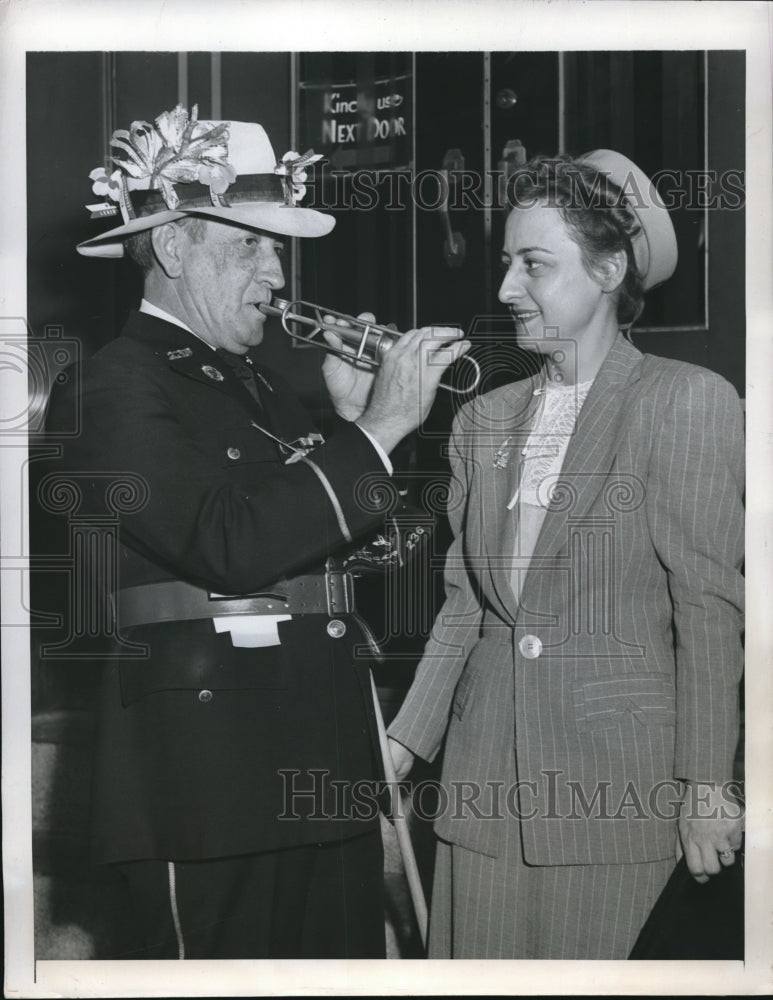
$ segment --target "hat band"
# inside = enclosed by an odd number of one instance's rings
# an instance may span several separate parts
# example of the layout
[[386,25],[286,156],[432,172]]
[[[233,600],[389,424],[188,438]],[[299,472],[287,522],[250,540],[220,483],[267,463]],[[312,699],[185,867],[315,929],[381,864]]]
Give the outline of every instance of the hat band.
[[[176,183],[174,187],[180,201],[174,210],[181,211],[218,207],[228,208],[240,203],[255,202],[284,203],[284,186],[280,177],[273,174],[257,174],[253,175],[239,175],[223,195],[211,194],[210,188],[197,182],[187,183]],[[130,204],[132,218],[141,218],[151,216],[170,209],[159,190],[135,190],[130,192],[127,200]]]

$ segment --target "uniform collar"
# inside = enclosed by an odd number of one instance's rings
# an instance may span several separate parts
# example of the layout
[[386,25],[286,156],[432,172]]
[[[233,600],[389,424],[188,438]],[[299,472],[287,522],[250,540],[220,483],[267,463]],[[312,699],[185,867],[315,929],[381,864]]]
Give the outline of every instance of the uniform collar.
[[160,316],[151,312],[132,310],[129,314],[123,332],[124,336],[143,341],[153,348],[155,352],[161,355],[168,350],[176,348],[188,348],[187,354],[194,354],[208,360],[213,353],[213,349],[178,321]]
[[[181,323],[169,320],[152,312],[135,310],[130,313],[123,331],[123,336],[142,342],[158,356],[165,359],[170,369],[236,397],[243,402],[248,401],[251,409],[255,406],[255,401],[226,361],[212,348]],[[262,385],[273,393],[273,373],[253,363],[253,369]]]
[[177,317],[143,297],[138,312],[153,316],[164,321],[175,325],[192,334],[214,352],[215,348],[201,337],[186,324]]

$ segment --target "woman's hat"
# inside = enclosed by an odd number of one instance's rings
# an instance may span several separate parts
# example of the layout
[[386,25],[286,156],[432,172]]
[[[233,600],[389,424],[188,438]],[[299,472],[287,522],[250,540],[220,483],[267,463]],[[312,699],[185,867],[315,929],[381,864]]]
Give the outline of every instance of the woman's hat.
[[635,163],[618,152],[602,149],[582,155],[578,159],[606,175],[621,188],[626,197],[626,204],[636,217],[640,225],[640,231],[632,240],[634,254],[645,291],[652,289],[666,280],[674,273],[678,258],[677,241],[672,221],[654,184]]
[[317,237],[329,233],[335,224],[334,217],[297,205],[305,193],[306,167],[322,158],[318,155],[289,152],[278,162],[265,130],[257,123],[198,120],[196,105],[190,114],[181,106],[160,115],[153,124],[135,121],[129,130],[115,131],[110,142],[120,155],[110,156],[115,169],[96,168],[89,174],[95,194],[108,200],[87,206],[93,219],[121,215],[124,224],[78,245],[77,250],[85,256],[116,258],[123,257],[125,237],[192,214],[287,236]]

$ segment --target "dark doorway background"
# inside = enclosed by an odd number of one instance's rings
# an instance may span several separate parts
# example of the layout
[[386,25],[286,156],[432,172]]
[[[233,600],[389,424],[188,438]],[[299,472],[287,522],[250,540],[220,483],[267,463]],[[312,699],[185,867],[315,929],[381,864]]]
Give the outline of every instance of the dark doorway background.
[[[110,133],[136,119],[150,119],[179,101],[183,58],[186,100],[198,104],[200,118],[219,116],[264,123],[278,156],[313,134],[298,98],[304,87],[350,81],[360,92],[373,79],[403,79],[411,132],[395,154],[397,162],[374,164],[384,171],[400,168],[414,174],[443,168],[448,152],[461,152],[464,169],[482,173],[508,167],[506,146],[517,139],[527,154],[614,148],[631,157],[647,171],[713,172],[716,177],[744,170],[745,58],[744,51],[676,52],[316,53],[29,53],[27,74],[28,216],[28,315],[33,337],[44,338],[47,326],[61,326],[66,336],[79,338],[87,355],[117,334],[141,287],[132,267],[123,262],[90,260],[77,256],[74,245],[107,225],[90,220],[84,204],[94,200],[87,173],[105,161]],[[339,225],[325,241],[307,241],[310,252],[303,262],[304,296],[348,311],[368,307],[401,326],[454,320],[467,328],[476,316],[496,314],[497,260],[503,213],[478,210],[469,198],[451,208],[452,228],[464,237],[467,251],[460,266],[449,266],[443,255],[445,232],[441,213],[430,209],[383,211],[380,203],[335,212]],[[744,394],[744,211],[737,204],[727,208],[677,207],[673,215],[679,238],[680,262],[676,277],[650,298],[637,340],[642,349],[703,364],[726,376]],[[311,395],[311,373],[320,366],[317,352],[295,354],[280,332],[268,347],[276,363],[297,370]],[[346,170],[332,145],[334,170]],[[294,288],[294,271],[291,267],[286,288]]]

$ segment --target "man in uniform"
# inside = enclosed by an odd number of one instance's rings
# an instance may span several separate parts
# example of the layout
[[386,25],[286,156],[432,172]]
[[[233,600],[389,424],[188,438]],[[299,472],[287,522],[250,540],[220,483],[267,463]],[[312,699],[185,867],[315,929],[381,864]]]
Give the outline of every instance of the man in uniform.
[[[120,517],[119,579],[115,601],[121,638],[139,645],[137,657],[117,656],[106,665],[100,696],[94,760],[92,850],[95,862],[118,865],[127,879],[146,958],[381,957],[384,953],[381,840],[377,810],[341,805],[342,792],[381,774],[372,739],[373,712],[367,667],[352,654],[364,641],[353,614],[352,581],[330,561],[377,530],[380,517],[357,503],[357,484],[362,477],[391,472],[388,453],[426,417],[443,370],[469,347],[454,329],[421,329],[400,337],[375,377],[332,355],[322,367],[339,424],[324,442],[288,386],[250,356],[263,338],[264,306],[282,285],[282,236],[318,237],[332,230],[334,219],[301,206],[305,160],[290,153],[278,163],[264,130],[255,123],[203,122],[179,107],[113,136],[116,169],[92,171],[93,190],[107,200],[91,208],[98,217],[120,208],[123,224],[78,246],[85,256],[133,258],[144,271],[144,298],[121,335],[85,362],[80,379],[82,432],[65,446],[63,468],[79,478],[83,510],[98,515],[127,474],[138,494]],[[72,406],[72,383],[52,395],[47,426],[53,435]]]

